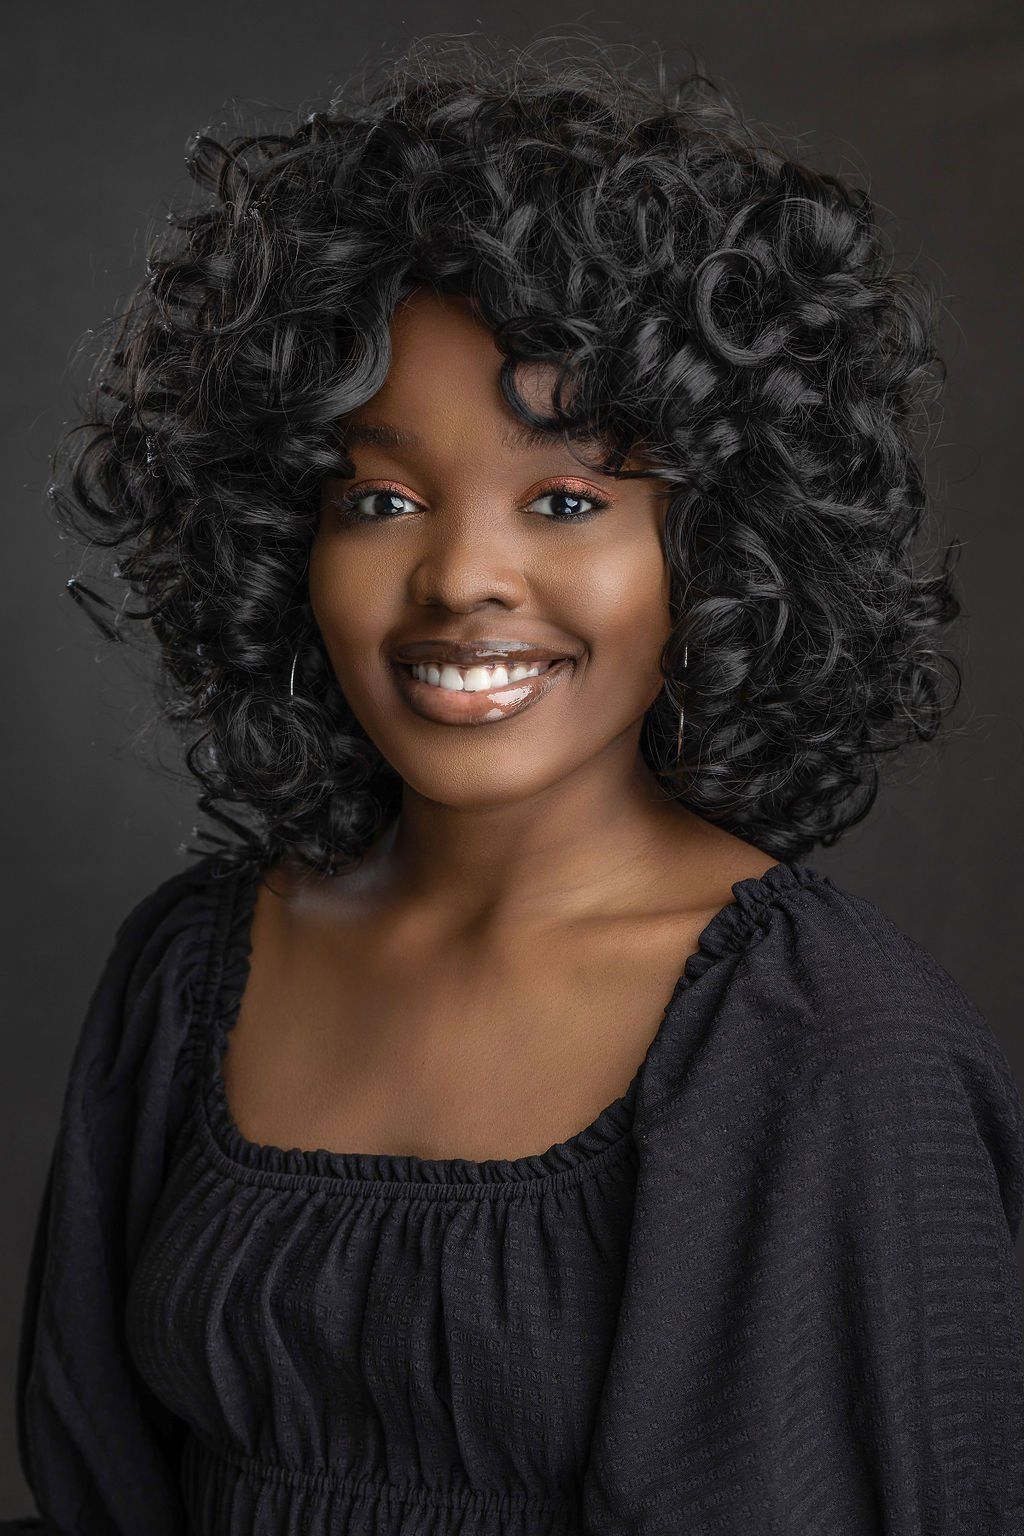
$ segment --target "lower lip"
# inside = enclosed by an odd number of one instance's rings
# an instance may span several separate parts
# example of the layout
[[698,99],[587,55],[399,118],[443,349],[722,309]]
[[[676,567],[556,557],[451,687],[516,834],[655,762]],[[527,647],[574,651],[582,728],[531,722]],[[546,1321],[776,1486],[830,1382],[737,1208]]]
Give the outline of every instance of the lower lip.
[[523,712],[551,692],[568,673],[572,665],[572,658],[563,658],[536,676],[486,690],[469,691],[444,689],[414,677],[409,667],[392,661],[390,665],[402,694],[414,712],[426,719],[445,724],[480,724],[498,721]]

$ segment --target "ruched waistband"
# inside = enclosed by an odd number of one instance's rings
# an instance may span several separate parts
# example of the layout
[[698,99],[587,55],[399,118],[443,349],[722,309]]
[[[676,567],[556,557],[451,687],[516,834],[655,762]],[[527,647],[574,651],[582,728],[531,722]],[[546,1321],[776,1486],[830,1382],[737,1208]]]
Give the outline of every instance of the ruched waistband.
[[192,1432],[186,1438],[181,1469],[181,1485],[190,1522],[190,1536],[315,1536],[582,1536],[578,1500],[507,1491],[401,1485],[373,1473],[339,1475],[328,1468],[296,1469],[251,1457],[230,1448],[212,1446]]

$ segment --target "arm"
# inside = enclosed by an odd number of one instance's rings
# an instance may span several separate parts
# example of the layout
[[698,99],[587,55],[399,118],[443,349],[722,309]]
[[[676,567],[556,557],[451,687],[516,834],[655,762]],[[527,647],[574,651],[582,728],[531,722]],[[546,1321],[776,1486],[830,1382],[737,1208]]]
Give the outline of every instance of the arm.
[[131,1266],[161,1186],[170,1139],[182,1111],[186,1080],[180,1068],[190,1017],[190,969],[200,940],[190,870],[176,874],[138,903],[122,924],[86,1013],[71,1066],[36,1226],[24,1295],[17,1372],[18,1455],[41,1513],[40,1532],[94,1536],[183,1536],[187,1526],[176,1483],[184,1426],[153,1398],[135,1368],[125,1342],[123,1308]]
[[629,1530],[643,1536],[966,1536],[1021,1536],[1024,1531],[1024,1326],[1014,1249],[1024,1191],[1024,1109],[997,1044],[965,1000],[951,1007],[949,997],[872,1018],[860,1016],[856,998],[846,1013],[804,1023],[784,1012],[730,1026],[695,1059],[679,1097],[641,1131],[636,1233],[616,1349],[588,1475],[587,1536]]

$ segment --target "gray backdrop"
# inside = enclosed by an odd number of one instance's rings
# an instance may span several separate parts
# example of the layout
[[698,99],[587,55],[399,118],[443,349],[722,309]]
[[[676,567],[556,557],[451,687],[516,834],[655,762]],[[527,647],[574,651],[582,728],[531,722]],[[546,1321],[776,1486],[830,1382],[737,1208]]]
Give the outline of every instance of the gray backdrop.
[[187,192],[184,143],[196,128],[318,106],[353,71],[432,31],[480,32],[512,43],[578,21],[610,40],[659,45],[672,58],[693,47],[752,117],[799,139],[812,164],[867,177],[875,201],[896,215],[898,250],[921,258],[948,298],[943,343],[950,371],[941,431],[928,459],[940,530],[966,541],[959,574],[966,603],[965,694],[952,740],[907,762],[862,826],[809,861],[873,901],[933,952],[984,1011],[1024,1086],[1024,1037],[1020,1026],[1022,890],[1018,804],[1022,754],[1020,589],[1021,265],[1024,231],[1019,125],[1024,97],[1024,11],[1016,0],[861,0],[858,5],[693,0],[633,0],[628,26],[612,12],[524,3],[520,24],[494,0],[421,0],[415,9],[387,0],[366,9],[337,0],[185,0],[159,7],[114,0],[40,0],[5,16],[3,205],[6,320],[3,375],[5,751],[7,881],[4,1167],[0,1280],[0,1518],[32,1507],[15,1456],[13,1382],[18,1323],[30,1238],[81,1016],[118,923],[134,901],[183,863],[175,851],[194,825],[192,790],[167,739],[154,736],[145,679],[102,641],[62,590],[79,565],[77,550],[57,539],[44,499],[49,454],[81,377],[78,347],[140,275],[147,225]]

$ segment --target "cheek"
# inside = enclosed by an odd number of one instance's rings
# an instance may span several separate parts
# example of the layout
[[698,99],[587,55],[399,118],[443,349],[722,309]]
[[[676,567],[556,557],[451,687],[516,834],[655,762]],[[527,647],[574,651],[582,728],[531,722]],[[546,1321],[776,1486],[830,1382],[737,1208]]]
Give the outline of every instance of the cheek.
[[365,656],[379,647],[381,634],[392,622],[389,603],[390,581],[378,555],[374,557],[365,545],[361,551],[354,542],[346,546],[319,536],[311,544],[308,571],[309,600],[313,614],[335,663],[344,655]]
[[343,548],[340,541],[317,540],[311,545],[308,572],[309,600],[335,679],[348,705],[368,730],[381,695],[382,665],[380,654],[383,638],[393,630],[397,621],[393,605],[393,585],[378,555],[372,557],[366,547],[360,552],[354,541]]
[[659,542],[648,537],[616,547],[586,571],[583,601],[588,612],[587,631],[590,638],[593,665],[613,669],[632,686],[657,689],[661,684],[660,655],[672,628],[669,606],[671,576]]

